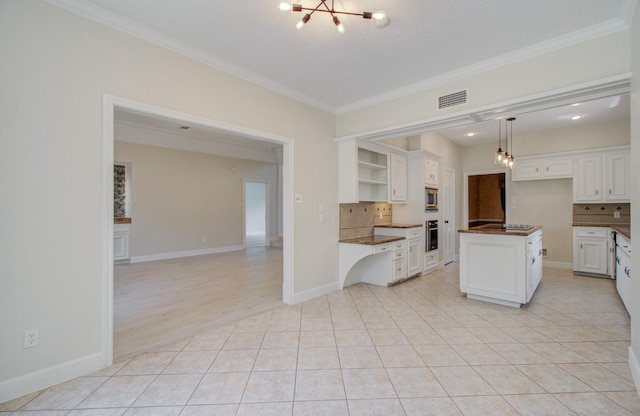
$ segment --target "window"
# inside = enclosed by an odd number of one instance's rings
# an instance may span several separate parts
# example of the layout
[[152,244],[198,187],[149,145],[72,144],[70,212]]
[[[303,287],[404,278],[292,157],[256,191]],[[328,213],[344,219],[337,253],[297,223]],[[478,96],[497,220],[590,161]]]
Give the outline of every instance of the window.
[[127,163],[116,162],[114,165],[114,218],[122,218],[131,217],[131,165]]

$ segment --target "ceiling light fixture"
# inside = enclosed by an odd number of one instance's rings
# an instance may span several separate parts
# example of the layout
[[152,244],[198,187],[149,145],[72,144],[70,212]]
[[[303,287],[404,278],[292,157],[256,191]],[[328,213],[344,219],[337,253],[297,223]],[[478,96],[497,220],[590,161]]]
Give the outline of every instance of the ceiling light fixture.
[[571,120],[578,120],[582,118],[582,116],[580,115],[573,115],[575,116],[571,116]]
[[373,19],[376,27],[383,27],[388,25],[390,21],[385,12],[379,11],[374,13],[370,12],[355,13],[336,10],[334,6],[334,0],[331,0],[331,6],[327,5],[328,0],[320,0],[319,4],[314,8],[310,8],[304,7],[300,4],[293,4],[285,2],[281,2],[279,5],[279,9],[283,11],[302,12],[303,10],[307,12],[296,25],[296,29],[300,29],[310,20],[313,13],[318,12],[329,13],[336,28],[341,34],[345,30],[337,15],[346,15],[359,16],[369,20]]

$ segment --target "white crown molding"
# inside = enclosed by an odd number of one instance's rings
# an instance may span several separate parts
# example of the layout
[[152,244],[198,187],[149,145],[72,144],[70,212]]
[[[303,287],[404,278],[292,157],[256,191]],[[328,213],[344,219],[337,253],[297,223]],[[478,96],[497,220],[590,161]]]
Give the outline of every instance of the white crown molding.
[[628,29],[628,25],[620,17],[600,24],[540,43],[528,47],[477,63],[394,90],[390,91],[340,107],[336,110],[336,114],[342,114],[379,104],[423,91],[468,77],[515,63],[547,53],[624,30]]
[[361,109],[413,94],[467,77],[498,68],[553,51],[620,31],[628,29],[637,5],[637,0],[628,0],[622,4],[617,18],[525,48],[493,58],[416,83],[342,106],[334,106],[216,57],[200,49],[180,41],[82,0],[45,0],[46,2],[133,36],[212,67],[216,69],[324,111],[338,115]]
[[336,107],[250,71],[214,56],[202,50],[152,29],[82,0],[45,0],[45,1],[68,11],[156,45],[168,50],[184,56],[236,77],[322,110],[335,114]]

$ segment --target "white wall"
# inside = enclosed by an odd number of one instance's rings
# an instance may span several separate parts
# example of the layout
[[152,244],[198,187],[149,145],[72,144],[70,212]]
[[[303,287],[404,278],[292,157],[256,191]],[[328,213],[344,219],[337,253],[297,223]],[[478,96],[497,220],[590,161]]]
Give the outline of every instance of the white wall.
[[[636,162],[640,160],[640,30],[640,8],[637,7],[633,21],[631,34],[632,50],[631,68],[633,72],[631,102],[631,160]],[[632,299],[630,312],[631,320],[631,346],[629,359],[637,390],[640,386],[640,342],[640,280],[635,277],[640,275],[635,271],[640,270],[640,256],[634,255],[631,260],[635,278],[631,280],[630,300]],[[636,248],[640,243],[640,199],[640,169],[633,165],[631,170],[632,182],[631,224],[633,244]],[[634,248],[636,253],[638,249]]]
[[115,160],[130,162],[132,171],[132,209],[133,215],[131,245],[131,255],[133,259],[159,255],[200,250],[241,248],[244,239],[243,224],[243,178],[271,181],[271,223],[276,224],[276,198],[277,164],[261,162],[117,141],[114,146]]
[[[161,48],[80,17],[39,0],[5,0],[0,3],[0,92],[0,189],[4,222],[0,250],[0,393],[0,402],[107,364],[107,352],[103,349],[104,309],[104,255],[102,218],[106,203],[102,188],[102,105],[104,93],[206,119],[291,139],[293,143],[293,192],[305,195],[302,203],[293,205],[293,290],[296,297],[311,289],[331,287],[337,280],[337,223],[318,224],[318,205],[324,202],[328,214],[337,211],[337,169],[330,169],[337,156],[334,116],[287,98]],[[26,350],[22,349],[24,329],[40,329],[40,346]]]
[[[544,260],[549,264],[566,267],[572,264],[572,185],[572,179],[560,179],[537,181],[511,181],[511,175],[507,174],[508,188],[507,203],[508,221],[512,223],[537,224],[543,226],[543,244],[549,254]],[[624,145],[628,145],[630,132],[628,119],[605,123],[595,124],[545,132],[540,134],[517,136],[517,120],[514,124],[513,148],[517,164],[519,156],[523,156],[590,149]],[[467,147],[463,149],[463,169],[468,172],[497,169],[494,163],[494,156],[498,142],[491,144]],[[515,198],[516,207],[511,209],[511,200]],[[537,215],[531,216],[533,210]]]

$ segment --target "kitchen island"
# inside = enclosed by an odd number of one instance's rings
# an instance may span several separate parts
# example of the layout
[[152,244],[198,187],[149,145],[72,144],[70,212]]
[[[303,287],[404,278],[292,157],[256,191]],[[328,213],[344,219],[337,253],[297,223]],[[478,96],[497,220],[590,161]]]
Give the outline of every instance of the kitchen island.
[[460,230],[460,290],[470,298],[514,307],[518,307],[530,301],[542,277],[542,226],[537,226],[489,224]]

